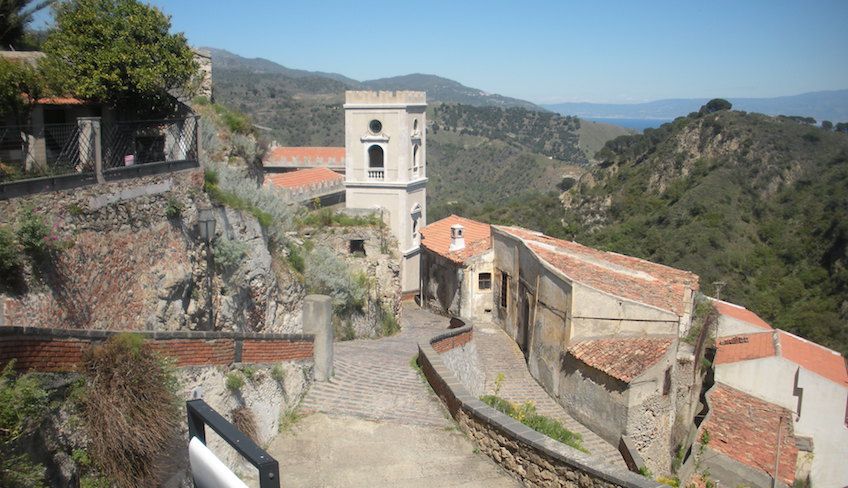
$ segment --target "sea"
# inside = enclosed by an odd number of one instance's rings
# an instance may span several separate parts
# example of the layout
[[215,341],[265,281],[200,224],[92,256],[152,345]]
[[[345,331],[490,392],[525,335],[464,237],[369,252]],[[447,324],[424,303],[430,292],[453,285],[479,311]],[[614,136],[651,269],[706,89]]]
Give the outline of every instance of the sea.
[[579,117],[582,119],[621,126],[627,128],[636,130],[640,132],[647,128],[656,128],[665,123],[673,121],[670,119],[638,119],[616,118],[605,118],[583,117]]

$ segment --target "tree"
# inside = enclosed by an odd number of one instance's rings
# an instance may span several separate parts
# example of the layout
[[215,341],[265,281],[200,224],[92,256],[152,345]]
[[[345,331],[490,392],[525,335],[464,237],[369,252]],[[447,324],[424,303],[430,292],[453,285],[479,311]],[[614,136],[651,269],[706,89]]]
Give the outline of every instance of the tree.
[[57,73],[61,73],[66,92],[82,98],[103,102],[113,106],[144,113],[156,113],[168,110],[172,102],[168,92],[186,87],[197,69],[192,52],[184,35],[170,33],[170,18],[157,9],[134,0],[70,0],[56,5],[55,12],[56,29],[48,37],[44,49],[48,56],[47,63]]
[[835,131],[838,132],[848,133],[848,123],[842,122],[835,124]]
[[4,49],[13,48],[20,48],[25,42],[26,27],[32,20],[35,14],[53,3],[53,0],[44,0],[36,2],[33,0],[0,0],[0,48]]
[[724,99],[717,98],[711,100],[706,104],[700,108],[699,113],[700,115],[704,115],[709,114],[723,110],[729,110],[732,108],[732,104],[728,101]]
[[26,123],[30,113],[30,106],[32,102],[41,96],[44,84],[40,71],[25,62],[16,62],[0,58],[0,118],[11,114],[18,124]]
[[833,124],[831,121],[827,120],[823,120],[821,124],[821,128],[825,130],[829,131],[833,129]]

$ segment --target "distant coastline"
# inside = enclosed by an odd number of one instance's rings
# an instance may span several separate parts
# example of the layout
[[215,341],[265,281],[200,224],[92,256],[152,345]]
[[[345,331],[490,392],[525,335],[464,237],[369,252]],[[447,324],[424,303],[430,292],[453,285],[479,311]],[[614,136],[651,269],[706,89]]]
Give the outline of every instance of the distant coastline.
[[640,132],[647,128],[656,128],[667,122],[671,122],[674,119],[645,119],[623,118],[595,117],[588,117],[580,116],[580,119],[615,125],[639,131]]

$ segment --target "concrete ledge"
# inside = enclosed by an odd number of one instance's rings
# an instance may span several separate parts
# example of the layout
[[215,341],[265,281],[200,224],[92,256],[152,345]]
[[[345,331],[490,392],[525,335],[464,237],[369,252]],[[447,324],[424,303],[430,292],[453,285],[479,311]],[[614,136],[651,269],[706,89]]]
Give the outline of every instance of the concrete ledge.
[[446,406],[463,431],[478,443],[483,451],[497,463],[531,486],[552,486],[556,487],[605,488],[612,486],[624,488],[657,488],[663,485],[626,470],[607,465],[603,460],[593,457],[532,430],[519,422],[472,397],[443,362],[438,352],[433,348],[433,344],[464,334],[472,332],[472,327],[468,325],[436,335],[429,342],[419,343],[418,360],[422,371],[430,385]]

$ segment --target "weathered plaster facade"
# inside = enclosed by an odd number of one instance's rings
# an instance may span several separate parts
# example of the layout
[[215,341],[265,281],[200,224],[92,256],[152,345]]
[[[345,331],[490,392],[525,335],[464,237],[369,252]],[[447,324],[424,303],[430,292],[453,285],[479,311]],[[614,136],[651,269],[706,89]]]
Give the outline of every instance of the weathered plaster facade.
[[480,273],[492,274],[493,252],[489,250],[471,258],[462,264],[455,263],[423,247],[421,258],[421,296],[423,305],[439,313],[460,317],[473,317],[479,320],[490,320],[493,308],[492,289],[480,289]]

